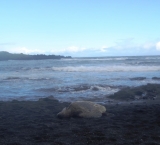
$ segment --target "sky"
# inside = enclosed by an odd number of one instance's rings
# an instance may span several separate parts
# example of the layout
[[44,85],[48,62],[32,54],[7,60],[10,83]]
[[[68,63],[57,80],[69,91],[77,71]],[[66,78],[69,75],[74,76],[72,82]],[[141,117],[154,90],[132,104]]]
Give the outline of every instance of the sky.
[[7,51],[13,53],[38,54],[53,54],[77,57],[112,56],[127,56],[150,55],[160,55],[160,0],[24,0],[0,0],[0,51]]

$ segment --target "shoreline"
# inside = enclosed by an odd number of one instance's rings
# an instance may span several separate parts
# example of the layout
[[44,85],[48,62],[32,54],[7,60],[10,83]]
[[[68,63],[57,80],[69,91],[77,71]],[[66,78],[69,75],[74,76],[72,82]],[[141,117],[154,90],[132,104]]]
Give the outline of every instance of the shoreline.
[[[136,144],[140,145],[144,144],[149,145],[151,144],[158,145],[160,141],[160,104],[159,85],[156,84],[157,98],[153,100],[149,98],[147,99],[132,100],[133,95],[130,100],[126,100],[122,95],[126,95],[126,90],[124,90],[114,95],[116,102],[114,103],[110,102],[110,103],[103,104],[107,110],[105,114],[100,118],[86,119],[82,118],[78,118],[60,119],[56,117],[57,113],[61,111],[65,107],[70,104],[67,102],[60,102],[52,97],[42,98],[37,101],[19,101],[15,100],[11,101],[0,101],[0,144],[7,145],[54,145],[67,145],[71,144],[80,145],[105,145],[103,144],[112,145]],[[139,92],[139,90],[152,90],[155,88],[155,84],[153,85],[143,86],[136,88],[131,88],[127,93]],[[116,99],[117,95],[120,95],[120,100]],[[123,103],[116,103],[121,102]]]

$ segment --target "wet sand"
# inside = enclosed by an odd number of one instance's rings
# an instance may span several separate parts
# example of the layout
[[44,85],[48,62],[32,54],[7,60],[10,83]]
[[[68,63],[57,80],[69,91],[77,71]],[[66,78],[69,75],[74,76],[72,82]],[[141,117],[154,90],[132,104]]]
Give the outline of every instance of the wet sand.
[[[120,100],[121,103],[109,103],[105,104],[107,111],[101,118],[91,119],[78,118],[60,119],[56,117],[57,113],[61,111],[65,107],[69,105],[69,103],[61,103],[51,97],[49,98],[40,99],[39,101],[16,101],[16,100],[9,102],[0,102],[0,144],[3,145],[65,145],[72,145],[70,144],[79,145],[142,145],[159,145],[160,143],[160,95],[158,90],[160,90],[159,85],[152,86],[145,86],[144,89],[150,90],[152,89],[157,98],[155,99],[149,98],[140,98],[139,102],[132,100],[126,100],[122,96]],[[117,100],[117,94],[115,94],[115,98],[113,95],[112,97]],[[156,93],[153,89],[157,86]],[[138,88],[143,91],[145,91],[140,87]],[[121,95],[127,93],[120,93]],[[125,101],[125,103],[121,102]]]

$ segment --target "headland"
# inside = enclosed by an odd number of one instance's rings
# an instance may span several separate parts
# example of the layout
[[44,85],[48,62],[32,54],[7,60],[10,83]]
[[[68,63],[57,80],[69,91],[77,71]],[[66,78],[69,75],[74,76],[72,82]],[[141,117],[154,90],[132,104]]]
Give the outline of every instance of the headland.
[[33,55],[29,55],[21,53],[19,54],[15,54],[4,51],[0,51],[0,61],[11,60],[36,60],[51,59],[60,59],[67,58],[65,59],[70,58],[71,58],[71,56],[67,56],[55,55],[47,55],[41,54]]

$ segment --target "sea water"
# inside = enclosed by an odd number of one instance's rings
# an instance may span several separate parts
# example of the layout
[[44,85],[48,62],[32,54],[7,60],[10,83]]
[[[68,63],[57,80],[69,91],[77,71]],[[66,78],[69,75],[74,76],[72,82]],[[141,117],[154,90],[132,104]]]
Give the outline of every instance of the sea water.
[[[132,87],[142,85],[149,83],[160,83],[160,64],[160,56],[140,56],[136,57],[104,57],[82,58],[63,59],[57,60],[18,60],[0,61],[0,100],[6,101],[15,99],[20,100],[37,100],[42,97],[53,96],[57,99],[61,101],[89,100],[100,101],[105,101],[107,96],[114,93],[118,91],[122,88],[128,86]],[[153,77],[157,77],[157,79],[153,79]]]

